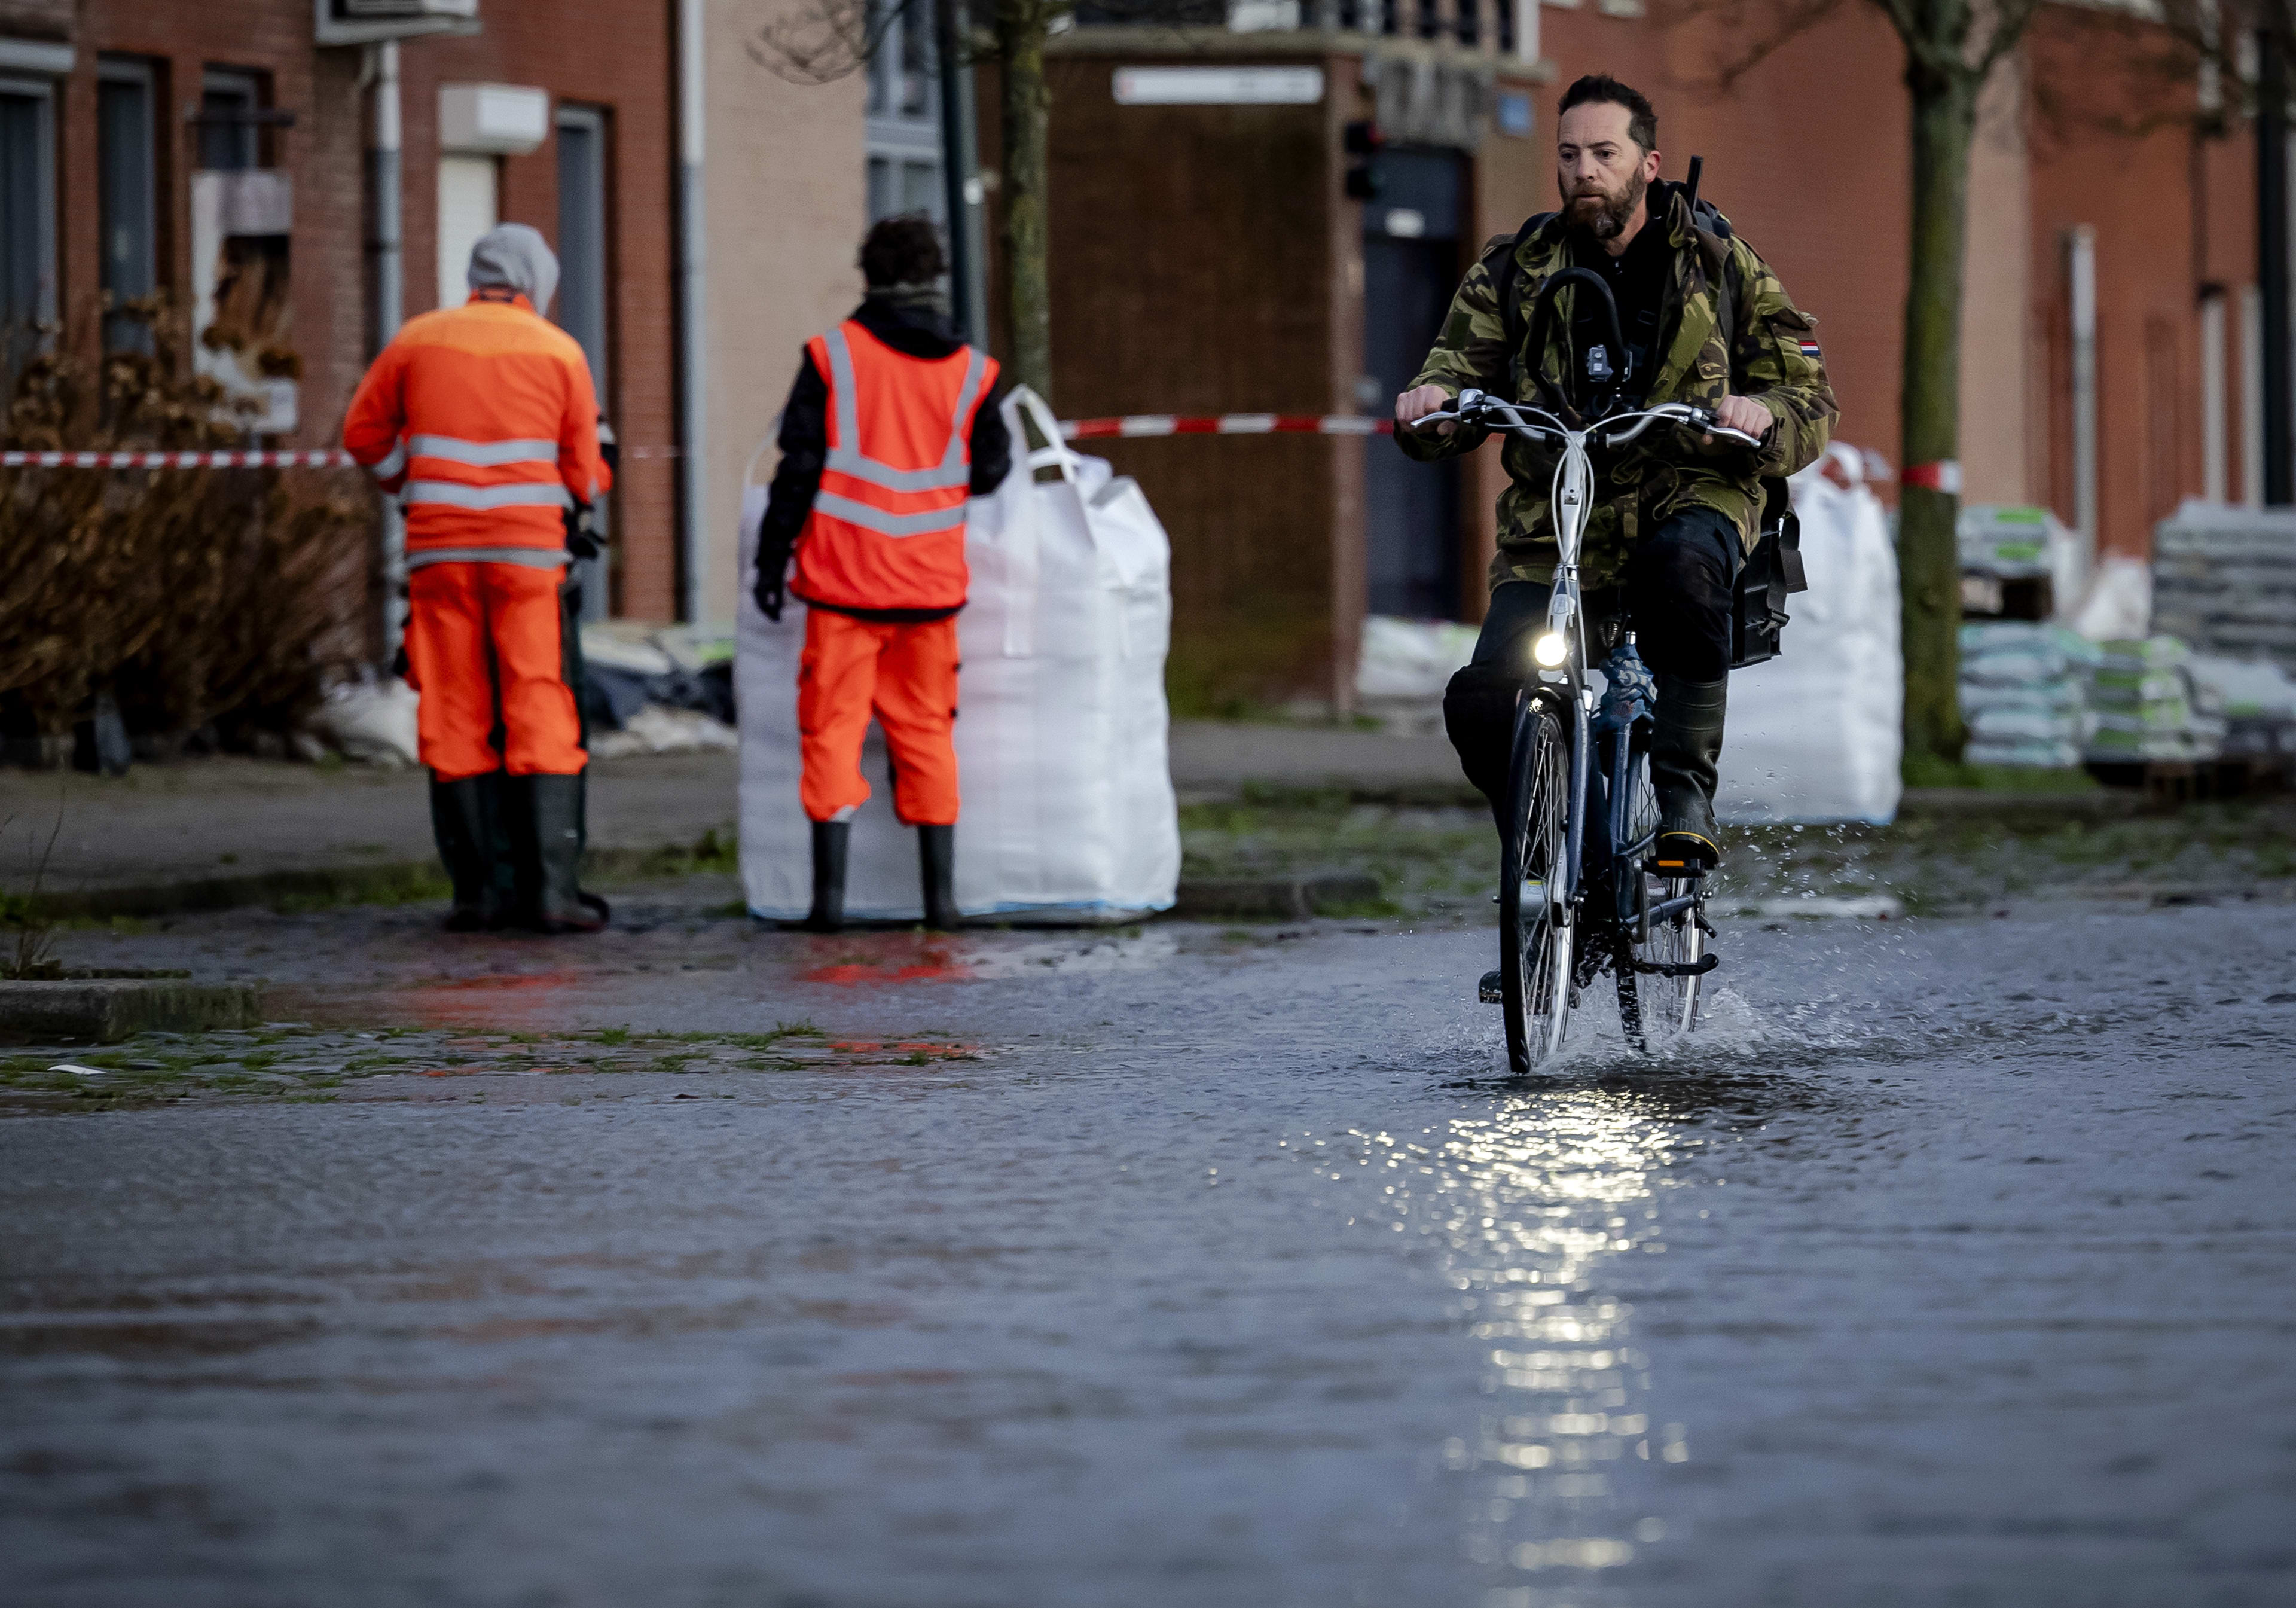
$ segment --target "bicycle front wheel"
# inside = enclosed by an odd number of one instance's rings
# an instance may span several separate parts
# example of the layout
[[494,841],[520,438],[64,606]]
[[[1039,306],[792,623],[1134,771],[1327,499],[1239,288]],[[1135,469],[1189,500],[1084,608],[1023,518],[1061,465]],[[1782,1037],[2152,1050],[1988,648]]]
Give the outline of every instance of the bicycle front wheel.
[[1572,907],[1565,877],[1569,741],[1556,715],[1542,701],[1530,704],[1518,718],[1510,762],[1501,885],[1501,982],[1510,1067],[1518,1077],[1562,1049],[1572,1001]]

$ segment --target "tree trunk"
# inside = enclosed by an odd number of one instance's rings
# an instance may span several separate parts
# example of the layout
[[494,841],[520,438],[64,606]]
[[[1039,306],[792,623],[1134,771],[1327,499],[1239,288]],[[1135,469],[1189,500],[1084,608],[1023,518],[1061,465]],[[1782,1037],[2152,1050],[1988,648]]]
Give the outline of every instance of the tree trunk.
[[[1967,70],[1935,72],[1915,66],[1906,75],[1912,99],[1911,242],[1901,394],[1902,461],[1906,470],[1957,462],[1960,342],[1969,159],[1980,84]],[[1960,599],[1956,539],[1957,484],[1902,485],[1898,546],[1902,593],[1905,764],[1911,775],[1958,761],[1965,738],[1957,700]]]
[[1047,234],[1046,227],[1048,89],[1045,78],[1044,50],[1050,12],[1039,0],[1001,0],[995,15],[1001,82],[1003,243],[1008,289],[1011,348],[1004,373],[1049,399],[1052,394]]

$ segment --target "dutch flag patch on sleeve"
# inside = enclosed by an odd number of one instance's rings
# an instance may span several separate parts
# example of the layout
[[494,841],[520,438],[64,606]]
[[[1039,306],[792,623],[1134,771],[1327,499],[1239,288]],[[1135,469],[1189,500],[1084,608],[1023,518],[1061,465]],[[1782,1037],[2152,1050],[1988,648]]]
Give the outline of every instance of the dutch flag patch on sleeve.
[[1817,359],[1821,357],[1820,346],[1816,340],[1804,338],[1799,343],[1801,355],[1808,358]]

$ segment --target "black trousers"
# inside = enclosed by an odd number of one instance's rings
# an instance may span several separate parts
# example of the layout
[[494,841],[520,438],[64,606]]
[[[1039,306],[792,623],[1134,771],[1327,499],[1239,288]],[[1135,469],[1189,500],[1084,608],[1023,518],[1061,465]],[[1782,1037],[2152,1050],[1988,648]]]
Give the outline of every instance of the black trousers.
[[[1725,679],[1732,658],[1731,616],[1734,583],[1743,559],[1735,525],[1712,509],[1682,510],[1635,545],[1620,586],[1585,594],[1591,656],[1599,660],[1631,628],[1640,654],[1653,671],[1698,684]],[[1469,666],[1456,674],[1444,697],[1447,731],[1468,778],[1496,804],[1503,795],[1516,693],[1534,670],[1530,645],[1545,628],[1552,588],[1539,582],[1507,581],[1496,587]]]

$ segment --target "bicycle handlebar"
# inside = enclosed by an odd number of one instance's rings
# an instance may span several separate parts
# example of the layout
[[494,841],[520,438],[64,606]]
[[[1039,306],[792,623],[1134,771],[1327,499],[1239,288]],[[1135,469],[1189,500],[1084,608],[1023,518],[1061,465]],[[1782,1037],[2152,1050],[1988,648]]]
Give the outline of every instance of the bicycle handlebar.
[[[1403,428],[1420,429],[1447,422],[1475,427],[1497,428],[1527,435],[1549,435],[1565,439],[1572,433],[1550,414],[1531,405],[1505,403],[1480,391],[1465,390],[1454,409],[1434,412]],[[1668,419],[1688,425],[1702,433],[1759,448],[1763,439],[1718,423],[1713,411],[1682,404],[1664,404],[1658,406],[1595,423],[1578,434],[1599,435],[1604,447],[1620,447],[1638,438],[1654,423]],[[1523,422],[1526,413],[1549,421],[1544,426]],[[1616,434],[1617,427],[1633,422],[1633,429]]]

